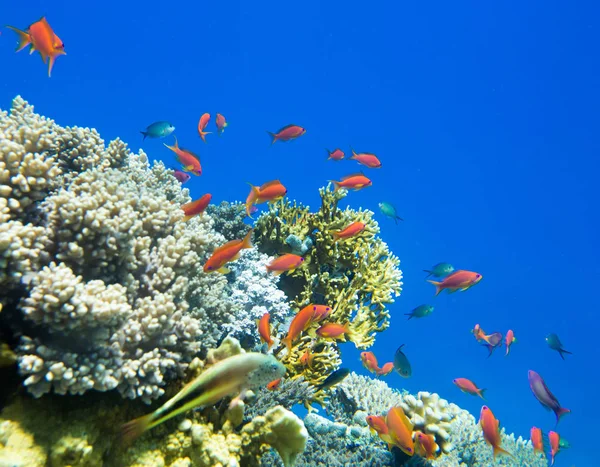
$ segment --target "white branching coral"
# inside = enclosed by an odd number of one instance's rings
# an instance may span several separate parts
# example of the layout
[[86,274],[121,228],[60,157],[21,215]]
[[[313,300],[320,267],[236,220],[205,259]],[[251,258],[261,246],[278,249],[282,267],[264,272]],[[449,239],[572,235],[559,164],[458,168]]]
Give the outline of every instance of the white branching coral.
[[[140,398],[147,402],[162,396],[167,380],[181,377],[191,360],[230,331],[249,329],[250,318],[267,308],[277,316],[286,312],[285,297],[275,288],[275,278],[266,278],[266,271],[261,271],[259,282],[239,269],[235,275],[205,274],[201,268],[213,249],[226,241],[214,228],[214,221],[207,213],[184,223],[181,205],[189,201],[189,194],[161,162],[151,167],[145,153],[133,154],[120,139],[106,145],[94,129],[64,128],[37,114],[22,98],[16,98],[10,115],[0,110],[0,303],[4,305],[2,323],[22,338],[17,352],[19,371],[29,392],[38,397],[51,391],[61,394],[82,394],[90,390],[106,391],[116,389],[126,398]],[[265,259],[253,253],[240,266],[255,272],[264,268]],[[243,228],[243,220],[236,218],[235,225]]]

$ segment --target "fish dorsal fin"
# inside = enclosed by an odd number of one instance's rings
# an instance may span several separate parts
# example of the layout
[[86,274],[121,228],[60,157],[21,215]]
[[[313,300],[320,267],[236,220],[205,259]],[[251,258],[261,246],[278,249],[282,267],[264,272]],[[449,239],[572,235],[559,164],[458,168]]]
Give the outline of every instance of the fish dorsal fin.
[[270,187],[276,185],[281,185],[281,184],[280,180],[276,179],[265,183],[262,185],[261,185],[260,189],[262,190],[268,187]]
[[294,124],[288,124],[280,129],[277,133],[279,133],[287,129],[294,127],[298,127],[298,125]]
[[342,176],[342,181],[344,181],[351,178],[361,176],[365,177],[364,173],[362,172],[357,172],[359,173],[355,173],[347,175],[343,177]]
[[241,244],[243,240],[239,239],[234,239],[220,246],[214,250],[213,254],[219,253],[227,249]]

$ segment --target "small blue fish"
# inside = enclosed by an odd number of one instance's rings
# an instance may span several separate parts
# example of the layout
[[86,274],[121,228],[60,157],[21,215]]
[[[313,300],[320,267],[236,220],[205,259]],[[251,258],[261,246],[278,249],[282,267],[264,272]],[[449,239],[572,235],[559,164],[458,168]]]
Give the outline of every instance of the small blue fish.
[[170,135],[176,129],[171,123],[163,121],[159,121],[151,124],[146,129],[146,131],[139,132],[144,136],[144,141],[147,137],[152,138],[163,138]]
[[412,371],[410,363],[407,357],[402,351],[402,347],[404,347],[404,343],[398,347],[395,353],[394,358],[393,364],[394,368],[398,374],[402,377],[407,378],[412,375]]
[[407,313],[404,315],[409,316],[408,320],[412,319],[413,317],[416,318],[422,318],[427,316],[433,312],[434,308],[433,306],[424,304],[417,307],[410,312],[412,313]]
[[397,213],[397,212],[394,206],[389,203],[385,202],[380,202],[378,205],[382,214],[395,220],[396,224],[398,223],[398,220],[403,220]]
[[565,361],[564,354],[572,354],[572,353],[564,349],[558,335],[554,333],[551,333],[546,336],[546,341],[550,349],[555,350],[559,353],[562,359]]
[[447,263],[438,263],[430,270],[422,270],[428,273],[427,277],[433,276],[437,278],[441,278],[446,276],[450,274],[456,270],[451,264]]

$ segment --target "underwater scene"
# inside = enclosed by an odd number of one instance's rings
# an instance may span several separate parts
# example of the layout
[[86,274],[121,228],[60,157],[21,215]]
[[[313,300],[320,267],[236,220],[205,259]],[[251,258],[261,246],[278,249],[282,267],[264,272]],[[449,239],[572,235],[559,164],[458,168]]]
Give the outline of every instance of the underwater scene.
[[0,5],[0,467],[250,467],[254,466],[583,467],[600,465],[596,433],[600,320],[597,315],[600,277],[599,212],[600,5],[594,2],[517,1],[401,2],[208,2],[31,0]]

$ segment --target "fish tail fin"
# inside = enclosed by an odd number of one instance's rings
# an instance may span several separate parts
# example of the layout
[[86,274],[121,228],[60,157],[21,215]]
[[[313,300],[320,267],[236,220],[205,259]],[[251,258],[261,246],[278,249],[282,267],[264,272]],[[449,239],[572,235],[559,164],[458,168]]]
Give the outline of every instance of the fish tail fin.
[[439,294],[442,290],[442,286],[441,288],[442,283],[438,281],[430,280],[428,280],[426,281],[434,285],[436,288],[435,296],[439,295]]
[[204,137],[208,134],[210,134],[213,132],[209,132],[199,131],[199,134],[202,140],[206,143],[206,138]]
[[250,229],[246,235],[245,236],[242,242],[242,249],[247,248],[251,248],[253,247],[252,240],[253,229]]
[[562,359],[565,360],[564,354],[567,354],[572,355],[572,352],[570,352],[562,348],[558,350],[558,351]]
[[426,277],[426,278],[430,277],[433,273],[432,271],[428,270],[424,270],[422,271],[428,273]]
[[397,224],[398,224],[398,220],[403,221],[405,220],[401,217],[396,215],[396,217],[394,219],[396,223]]
[[153,413],[137,418],[129,422],[124,424],[121,429],[122,441],[125,445],[129,445],[151,427]]
[[515,457],[511,453],[500,446],[493,446],[493,455],[494,459],[495,459],[497,455],[506,455],[512,458],[514,458]]
[[408,320],[412,319],[413,318],[413,314],[411,313],[407,313],[403,315],[408,316],[409,316]]
[[560,407],[555,411],[555,413],[557,420],[557,424],[564,415],[571,413],[571,410],[566,408]]
[[[139,132],[143,135],[143,140],[144,142],[146,138],[148,134],[149,133],[142,131]],[[166,144],[165,145],[166,147]]]
[[478,396],[482,398],[485,402],[486,399],[484,397],[484,392],[488,391],[487,390],[487,388],[483,388],[478,391]]
[[[30,44],[31,44],[31,36],[26,32],[14,27],[10,26],[5,26],[8,28],[14,31],[18,36],[19,43],[18,44],[16,49],[16,53],[22,50]],[[32,46],[33,48],[33,43]]]
[[331,158],[331,151],[330,153],[329,149],[325,148],[325,149],[327,152],[328,156],[326,160],[332,159]]
[[277,140],[278,139],[276,134],[275,134],[271,132],[267,131],[267,132],[270,136],[272,139],[271,144],[274,144]]
[[334,185],[334,192],[339,190],[341,187],[339,182],[332,180],[331,181]]
[[54,55],[49,55],[48,66],[48,77],[51,77],[51,73],[55,62],[56,60],[56,56]]
[[282,339],[282,343],[286,346],[289,356],[291,354],[292,342],[291,338],[289,336]]

